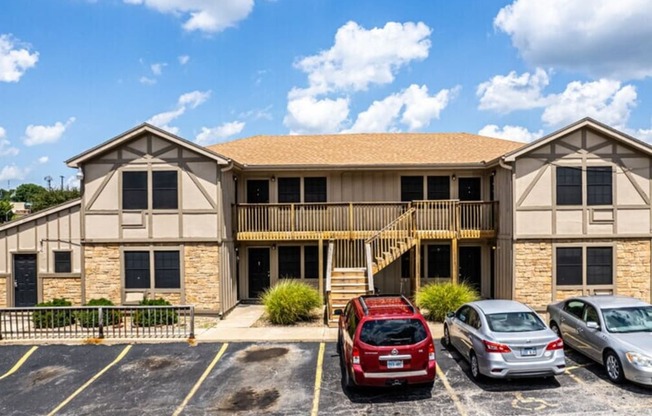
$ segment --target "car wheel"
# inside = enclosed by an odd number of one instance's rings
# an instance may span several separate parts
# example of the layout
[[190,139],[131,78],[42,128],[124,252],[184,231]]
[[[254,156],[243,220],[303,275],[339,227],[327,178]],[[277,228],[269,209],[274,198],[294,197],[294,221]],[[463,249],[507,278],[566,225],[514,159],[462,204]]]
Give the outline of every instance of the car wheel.
[[444,334],[443,341],[444,345],[446,348],[450,348],[451,346],[451,341],[450,336],[449,329],[447,325],[444,325]]
[[616,384],[620,384],[624,381],[624,377],[623,368],[619,358],[612,350],[606,353],[604,360],[604,364],[609,380]]
[[563,339],[562,336],[559,326],[555,323],[557,322],[552,321],[550,325],[551,330],[561,339]]
[[470,364],[470,370],[472,378],[476,381],[480,381],[482,378],[482,374],[480,373],[478,360],[476,355],[474,351],[471,351],[469,360]]

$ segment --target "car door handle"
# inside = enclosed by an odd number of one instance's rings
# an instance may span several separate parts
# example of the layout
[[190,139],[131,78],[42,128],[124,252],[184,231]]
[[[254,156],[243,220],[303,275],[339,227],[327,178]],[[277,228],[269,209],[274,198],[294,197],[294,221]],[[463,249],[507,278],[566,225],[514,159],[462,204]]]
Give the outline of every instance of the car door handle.
[[579,327],[576,328],[576,329],[578,333],[583,332],[583,328]]

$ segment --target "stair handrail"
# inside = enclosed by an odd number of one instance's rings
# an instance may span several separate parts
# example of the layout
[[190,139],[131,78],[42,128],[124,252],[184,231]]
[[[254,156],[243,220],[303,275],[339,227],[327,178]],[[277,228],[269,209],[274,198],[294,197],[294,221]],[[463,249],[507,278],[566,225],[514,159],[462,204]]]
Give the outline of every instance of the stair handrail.
[[[410,207],[409,209],[393,220],[380,230],[366,240],[365,239],[365,244],[371,244],[374,240],[379,239],[383,232],[387,231],[397,223],[403,219],[403,217],[412,216],[416,211],[416,207]],[[405,231],[412,231],[411,229]]]
[[369,243],[365,243],[366,268],[368,285],[368,291],[371,293],[375,293],[375,288],[373,274],[373,269],[372,264],[373,264],[371,244]]
[[[399,240],[404,241],[407,247],[411,247],[410,240],[414,235],[414,231],[416,211],[415,207],[411,206],[405,212],[393,220],[365,241],[365,250],[368,254],[366,255],[367,269],[372,269],[372,273],[367,273],[373,275],[373,266],[375,257],[382,257],[384,249],[391,250],[391,248],[396,246]],[[403,237],[394,236],[391,245],[389,241],[383,243],[382,235],[393,230],[400,231],[405,231],[406,235]],[[370,291],[373,290],[373,278],[369,279]],[[381,265],[377,263],[377,271],[379,271]]]
[[333,254],[335,247],[334,241],[330,240],[328,244],[328,248],[326,268],[326,285],[325,289],[326,293],[330,293],[331,289],[332,274]]

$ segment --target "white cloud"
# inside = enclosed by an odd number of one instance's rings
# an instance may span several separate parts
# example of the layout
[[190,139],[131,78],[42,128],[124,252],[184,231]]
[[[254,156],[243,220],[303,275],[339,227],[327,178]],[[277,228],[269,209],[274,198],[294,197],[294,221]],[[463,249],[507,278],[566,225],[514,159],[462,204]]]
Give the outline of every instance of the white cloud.
[[308,95],[322,94],[332,91],[355,91],[366,90],[369,84],[385,84],[393,82],[395,73],[403,66],[414,60],[427,59],[431,43],[429,39],[432,30],[423,23],[405,23],[389,22],[382,28],[365,29],[352,21],[339,28],[335,36],[335,44],[329,49],[318,54],[304,58],[295,63],[296,67],[307,73],[309,82]]
[[55,143],[62,137],[64,133],[70,126],[75,121],[75,117],[70,117],[65,123],[57,122],[53,126],[37,125],[28,125],[25,131],[25,135],[23,138],[23,143],[27,146],[31,146],[48,143]]
[[30,170],[29,168],[20,168],[13,164],[11,165],[7,165],[3,167],[0,171],[0,181],[17,180],[22,180],[26,177]]
[[224,141],[241,132],[245,126],[245,122],[236,121],[228,122],[213,128],[202,127],[201,132],[196,137],[195,142],[201,145],[213,144]]
[[157,80],[153,78],[145,77],[147,76],[142,76],[139,80],[140,83],[146,85],[153,85],[157,83]]
[[49,161],[49,157],[47,156],[43,156],[38,159],[38,163],[40,164],[44,164],[48,162]]
[[240,113],[239,116],[241,118],[251,119],[255,120],[264,119],[269,121],[273,120],[273,117],[271,111],[273,107],[271,104],[266,107],[261,109],[256,109],[250,110],[246,112]]
[[297,98],[289,101],[287,107],[288,113],[284,119],[284,124],[291,129],[291,134],[312,134],[328,132],[333,133],[339,131],[343,122],[347,119],[349,112],[349,100],[346,98],[331,99],[327,98],[319,100],[310,96]]
[[594,118],[617,129],[624,129],[628,121],[631,109],[636,106],[637,93],[635,87],[631,85],[621,86],[621,82],[602,79],[597,81],[584,83],[577,81],[569,83],[564,92],[556,96],[554,102],[546,108],[541,118],[547,125],[554,126],[565,125],[587,116]]
[[494,20],[495,27],[509,35],[513,44],[528,63],[537,66],[560,68],[585,72],[593,76],[619,79],[640,78],[652,75],[652,56],[647,45],[652,37],[652,9],[649,0],[546,0],[515,0],[513,3],[501,9]]
[[543,130],[539,130],[535,132],[531,132],[526,128],[519,126],[506,125],[501,128],[499,126],[491,124],[483,127],[477,134],[484,136],[524,142],[529,142],[537,139],[543,136]]
[[179,128],[172,126],[168,124],[185,113],[187,109],[193,109],[204,103],[211,96],[211,91],[196,91],[198,90],[183,94],[177,99],[177,107],[173,110],[168,111],[157,114],[149,118],[146,122],[166,130],[173,134],[179,134]]
[[135,5],[143,5],[159,12],[181,17],[185,20],[182,27],[187,31],[199,31],[207,33],[217,33],[235,25],[240,21],[246,18],[251,12],[254,6],[254,0],[124,0],[125,3]]
[[0,82],[18,82],[24,73],[29,69],[35,66],[38,60],[39,54],[38,52],[31,53],[28,46],[21,45],[17,45],[18,41],[8,34],[4,34],[0,36]]
[[533,74],[526,72],[520,75],[512,70],[507,76],[500,75],[496,75],[488,81],[479,84],[476,91],[476,95],[480,97],[479,110],[491,110],[501,113],[507,113],[518,110],[525,110],[542,107],[548,104],[549,99],[542,95],[543,89],[549,85],[549,77],[545,70],[538,68]]
[[178,57],[179,64],[181,65],[185,65],[189,62],[190,58],[188,55],[182,55]]
[[164,67],[167,66],[167,63],[155,63],[149,66],[152,72],[155,76],[160,76],[162,73]]
[[432,96],[428,95],[428,88],[424,85],[420,87],[414,84],[399,93],[393,94],[380,101],[374,101],[367,110],[359,114],[352,128],[342,131],[346,133],[395,131],[399,130],[397,124],[400,116],[400,122],[410,130],[416,130],[428,126],[432,119],[438,119],[442,110],[447,106],[449,102],[457,93],[460,88],[445,89]]
[[19,149],[15,147],[11,146],[10,141],[6,139],[6,130],[2,127],[0,127],[0,156],[15,156],[19,153]]

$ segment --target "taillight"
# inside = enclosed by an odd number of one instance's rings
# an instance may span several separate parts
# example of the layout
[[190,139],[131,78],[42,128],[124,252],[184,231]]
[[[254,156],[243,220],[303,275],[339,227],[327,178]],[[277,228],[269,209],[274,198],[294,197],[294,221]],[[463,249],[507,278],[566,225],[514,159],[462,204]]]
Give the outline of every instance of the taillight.
[[556,340],[551,342],[547,345],[546,350],[559,350],[564,348],[564,344],[562,339],[560,338]]
[[358,348],[357,347],[353,347],[352,356],[352,363],[355,364],[360,364],[360,353]]
[[429,361],[435,361],[435,351],[434,344],[432,343],[430,343],[428,347],[428,357]]
[[507,353],[511,352],[511,350],[508,345],[493,342],[484,340],[483,343],[485,347],[485,351],[489,353]]

